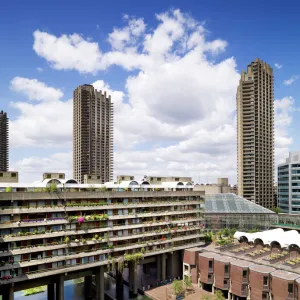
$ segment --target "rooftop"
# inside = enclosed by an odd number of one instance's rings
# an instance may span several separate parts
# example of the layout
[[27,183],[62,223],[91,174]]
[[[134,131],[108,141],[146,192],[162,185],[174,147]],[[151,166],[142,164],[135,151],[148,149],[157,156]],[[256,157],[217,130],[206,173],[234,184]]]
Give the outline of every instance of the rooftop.
[[246,199],[231,193],[225,194],[205,195],[205,207],[206,213],[247,213],[252,213],[271,214],[275,213],[271,211]]

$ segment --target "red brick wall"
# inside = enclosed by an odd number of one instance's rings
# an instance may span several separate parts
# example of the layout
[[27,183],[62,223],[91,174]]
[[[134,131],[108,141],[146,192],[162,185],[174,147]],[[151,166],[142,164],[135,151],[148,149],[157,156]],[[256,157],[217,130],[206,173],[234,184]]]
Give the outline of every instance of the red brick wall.
[[200,281],[206,283],[208,283],[208,274],[209,260],[213,260],[212,258],[208,258],[199,256],[199,260],[198,258],[199,263]]
[[231,265],[230,271],[231,285],[231,289],[232,293],[238,296],[242,297],[242,285],[243,271],[244,269],[249,270],[246,268],[242,268],[237,266]]
[[249,277],[250,295],[250,299],[253,300],[261,300],[262,298],[262,294],[264,291],[263,280],[264,276],[269,276],[269,274],[266,274],[250,270]]
[[218,261],[214,261],[214,268],[215,282],[215,286],[222,289],[224,286],[224,277],[225,263]]
[[196,256],[197,256],[199,252],[197,251],[198,252],[193,251],[189,251],[185,250],[184,253],[183,262],[190,265],[195,265],[197,260],[196,261]]
[[[283,279],[275,277],[272,277],[272,288],[273,300],[286,300],[288,296],[288,283],[293,283],[293,281],[290,281]],[[295,289],[295,284],[294,287]]]

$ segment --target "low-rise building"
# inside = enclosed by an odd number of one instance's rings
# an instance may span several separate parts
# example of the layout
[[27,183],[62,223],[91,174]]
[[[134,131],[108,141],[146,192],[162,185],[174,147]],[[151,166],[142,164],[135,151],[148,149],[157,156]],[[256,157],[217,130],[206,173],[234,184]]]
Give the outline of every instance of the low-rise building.
[[228,178],[218,178],[217,183],[215,184],[196,184],[195,186],[195,190],[202,191],[206,193],[204,194],[212,194],[227,193],[231,193],[231,191],[232,187],[228,184]]
[[18,183],[18,172],[14,171],[0,171],[0,183]]
[[[195,284],[197,281],[199,286],[206,290],[214,292],[217,290],[221,290],[226,298],[234,300],[239,299],[262,300],[274,299],[275,300],[298,299],[300,286],[300,235],[296,230],[285,231],[280,228],[254,233],[240,232],[236,232],[234,236],[236,241],[223,246],[214,246],[213,244],[201,249],[194,249],[184,250],[189,253],[184,255],[183,265],[185,271],[184,276],[190,276]],[[192,270],[198,270],[198,276],[192,273]]]

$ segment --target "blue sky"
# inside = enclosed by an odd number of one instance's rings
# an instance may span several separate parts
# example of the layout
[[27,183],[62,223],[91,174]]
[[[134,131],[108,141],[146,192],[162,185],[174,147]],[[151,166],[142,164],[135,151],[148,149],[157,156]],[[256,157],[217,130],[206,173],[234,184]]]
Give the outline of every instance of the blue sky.
[[[76,62],[65,63],[66,55],[52,55],[51,51],[62,53],[53,45],[46,51],[45,41],[75,34],[81,37],[89,47],[96,43],[103,54],[112,51],[112,44],[109,40],[109,35],[116,28],[120,31],[128,25],[130,20],[143,20],[146,28],[136,36],[131,32],[131,39],[137,40],[129,45],[135,47],[140,56],[148,50],[142,46],[147,34],[153,35],[165,21],[158,20],[156,15],[180,10],[185,19],[191,18],[205,29],[205,40],[210,41],[219,40],[226,41],[216,53],[211,49],[205,52],[205,61],[216,66],[232,57],[236,65],[228,67],[228,76],[223,76],[225,82],[233,69],[238,73],[257,57],[266,61],[274,68],[275,84],[275,99],[290,99],[279,103],[279,120],[283,124],[279,129],[280,144],[277,161],[282,160],[291,151],[299,150],[300,144],[297,134],[299,123],[300,92],[299,67],[300,55],[297,38],[300,30],[299,3],[291,0],[283,6],[281,1],[248,1],[191,1],[180,1],[29,1],[8,1],[2,4],[0,15],[0,34],[1,38],[0,57],[0,109],[7,111],[12,122],[10,166],[20,171],[22,180],[38,180],[42,171],[61,170],[72,176],[71,147],[71,102],[62,108],[69,112],[67,124],[57,122],[57,114],[32,117],[33,123],[29,126],[24,107],[26,103],[33,107],[33,112],[45,111],[51,105],[38,108],[38,105],[45,103],[44,94],[37,96],[42,90],[35,85],[45,83],[46,90],[51,87],[62,92],[55,100],[66,103],[75,87],[81,84],[98,82],[98,87],[109,89],[115,95],[116,103],[120,109],[116,118],[116,174],[123,172],[141,175],[148,171],[148,175],[160,173],[191,175],[197,181],[214,181],[217,176],[230,176],[231,183],[235,183],[235,149],[229,146],[235,140],[230,127],[234,128],[234,109],[225,108],[229,118],[204,130],[196,117],[184,109],[173,110],[179,100],[172,93],[164,94],[164,88],[156,83],[145,81],[145,76],[155,76],[155,70],[147,66],[126,66],[126,62],[110,63],[93,70],[85,68],[86,60],[81,60],[85,50],[75,53],[70,50],[69,56],[78,55],[81,66],[75,66]],[[212,121],[205,118],[213,114],[215,106],[205,107],[210,98],[210,82],[201,86],[201,92],[186,96],[196,101],[188,103],[193,111],[193,105],[199,104],[199,118],[208,123]],[[228,105],[234,106],[236,78],[235,73],[228,84],[229,91],[224,87],[217,95],[221,102],[226,99]],[[147,87],[161,88],[158,99],[174,98],[174,103],[169,99],[161,106],[154,101],[150,106],[149,100],[156,96]],[[160,79],[169,87],[176,86],[180,95],[180,85],[186,86],[184,79],[177,82],[167,78]],[[180,53],[178,46],[179,40],[175,39],[170,52],[182,58],[190,52]],[[32,34],[37,31],[47,34],[38,41],[39,50],[33,50],[35,39]],[[210,141],[207,137],[215,132],[213,126],[222,138]],[[160,123],[165,126],[161,133],[148,130],[151,126],[160,128]],[[227,156],[219,154],[226,149],[230,164],[222,165]],[[146,111],[144,121],[138,118],[140,109]],[[170,61],[169,57],[158,64],[157,70]],[[204,65],[200,63],[195,73],[205,71]],[[180,134],[169,136],[175,130],[184,132],[185,138]],[[28,135],[29,128],[33,129],[28,139],[21,141],[21,137]],[[287,86],[284,82],[294,76],[295,81]],[[157,40],[148,49],[152,49],[161,46]],[[190,34],[195,30],[185,26],[186,34]],[[40,130],[42,125],[52,127],[52,130]],[[52,103],[54,108],[60,109],[60,103]],[[17,77],[23,79],[12,84],[12,80]],[[189,132],[187,126],[198,129]],[[124,53],[126,47],[116,50]],[[168,110],[174,118],[167,117]],[[139,134],[135,127],[141,127]],[[189,158],[185,157],[185,153],[190,153]],[[18,109],[13,103],[19,103]],[[202,94],[203,89],[209,94]],[[121,125],[126,119],[126,126]],[[282,67],[276,68],[275,63]],[[124,57],[125,61],[132,59]],[[137,79],[135,83],[130,78]],[[197,103],[197,97],[202,100]]]

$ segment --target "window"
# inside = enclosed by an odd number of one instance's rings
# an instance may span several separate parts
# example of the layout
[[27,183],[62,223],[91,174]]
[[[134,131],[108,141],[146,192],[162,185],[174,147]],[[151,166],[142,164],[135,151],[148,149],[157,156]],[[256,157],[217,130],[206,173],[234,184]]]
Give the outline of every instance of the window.
[[3,177],[3,173],[0,173],[0,177]]
[[228,280],[225,279],[224,281],[224,285],[225,287],[228,283]]
[[225,266],[225,273],[229,273],[229,265],[227,263]]
[[244,278],[247,277],[247,272],[248,274],[247,270],[243,270],[243,276]]
[[16,173],[12,173],[11,176],[12,177],[16,177]]
[[188,265],[184,265],[185,272],[186,271],[188,271],[189,267],[188,269]]
[[134,180],[134,177],[132,176],[131,175],[130,180]]
[[63,174],[60,174],[59,177],[59,179],[63,179],[64,175],[63,177]]
[[212,268],[213,267],[212,260],[209,260],[209,268]]
[[121,180],[125,180],[125,176],[124,178],[122,175]]
[[161,178],[157,178],[157,181],[161,181]]
[[175,181],[179,181],[179,178],[175,178]]
[[100,176],[97,176],[98,181],[100,178]]
[[288,293],[293,293],[293,283],[289,283],[288,286]]
[[46,174],[46,178],[49,179],[51,178],[51,174]]
[[269,281],[269,277],[265,276],[263,278],[263,284],[264,286],[268,286]]

